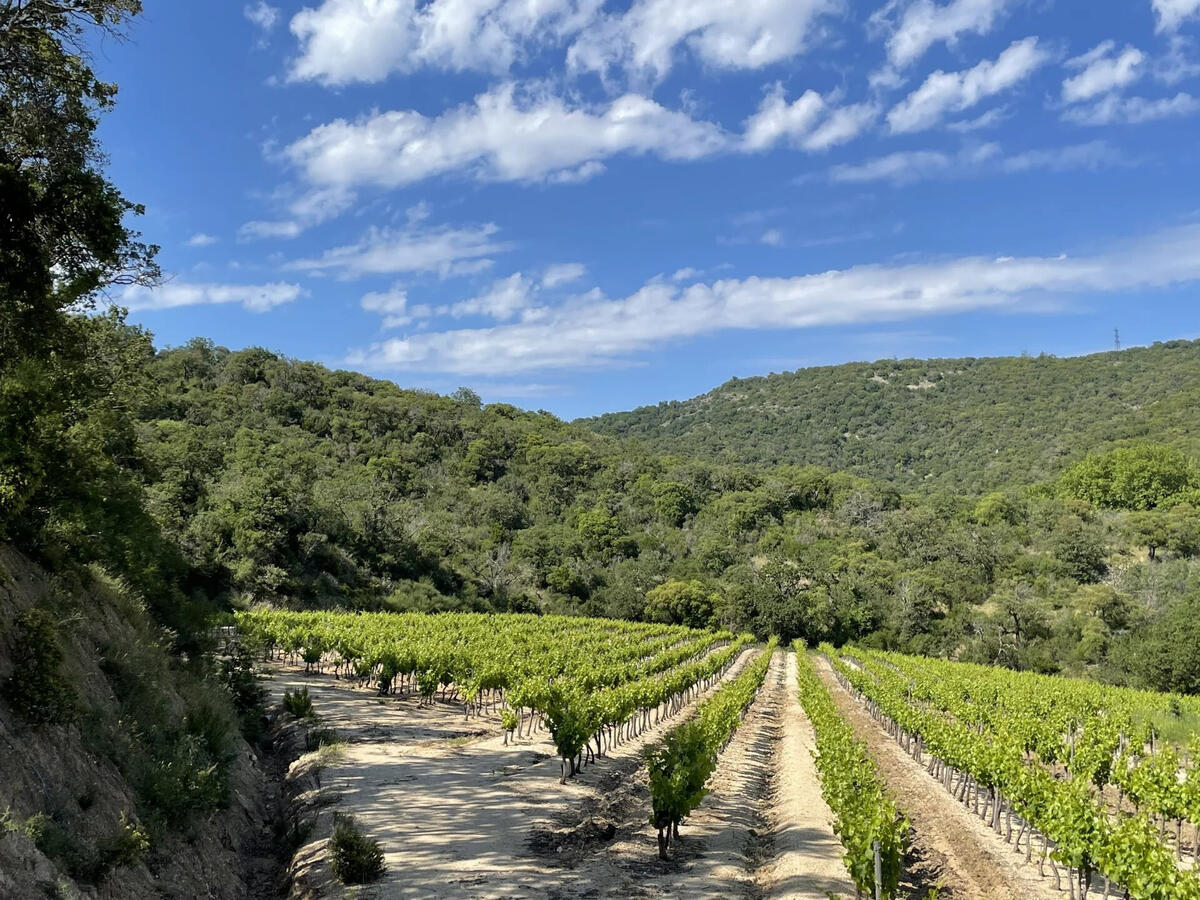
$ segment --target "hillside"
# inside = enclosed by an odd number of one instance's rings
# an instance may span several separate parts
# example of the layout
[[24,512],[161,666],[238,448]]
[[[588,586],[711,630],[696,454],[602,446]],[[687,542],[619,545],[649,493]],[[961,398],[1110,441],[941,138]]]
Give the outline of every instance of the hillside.
[[1084,454],[1134,439],[1169,442],[1193,454],[1200,446],[1200,426],[1192,412],[1200,405],[1200,341],[1172,341],[1147,347],[1068,358],[1050,356],[879,361],[813,368],[755,378],[734,379],[699,397],[578,421],[602,434],[637,438],[656,451],[682,452],[711,459],[772,464],[812,464],[892,482],[903,489],[927,488],[956,492],[978,492],[1050,479]]

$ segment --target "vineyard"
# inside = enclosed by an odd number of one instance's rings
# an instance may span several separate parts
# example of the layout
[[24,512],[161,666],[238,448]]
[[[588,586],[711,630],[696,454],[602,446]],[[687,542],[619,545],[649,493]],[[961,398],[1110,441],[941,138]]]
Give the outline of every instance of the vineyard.
[[[376,737],[351,738],[330,771],[339,802],[367,823],[388,862],[384,896],[499,896],[503,885],[534,895],[583,896],[598,880],[632,890],[648,878],[665,895],[931,897],[1061,897],[1200,898],[1200,770],[1190,762],[1200,745],[1189,733],[1200,717],[1198,700],[858,648],[785,648],[724,632],[586,618],[523,615],[339,613],[252,611],[236,614],[237,641],[260,658],[294,705],[299,689],[342,730],[365,718]],[[946,837],[935,820],[967,816],[974,824]],[[973,851],[990,861],[981,868],[962,863]]]

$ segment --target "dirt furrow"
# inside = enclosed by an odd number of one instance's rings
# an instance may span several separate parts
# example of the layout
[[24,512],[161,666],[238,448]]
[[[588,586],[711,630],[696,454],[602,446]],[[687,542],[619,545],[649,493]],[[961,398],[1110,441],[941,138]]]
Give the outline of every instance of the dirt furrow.
[[815,665],[841,712],[850,723],[858,737],[867,743],[885,778],[889,791],[913,824],[917,851],[925,865],[940,869],[941,897],[956,900],[1012,900],[1015,896],[1027,900],[1058,900],[1064,895],[1054,890],[1050,882],[1039,877],[1036,870],[1024,864],[1023,857],[941,788],[934,779],[883,731],[860,704],[837,681],[827,661],[820,657]]
[[785,696],[780,732],[773,768],[776,778],[768,820],[771,830],[774,858],[759,871],[759,880],[768,899],[826,900],[828,896],[854,897],[855,889],[842,861],[843,849],[832,828],[833,816],[823,797],[813,758],[815,740],[811,724],[804,712],[797,694],[797,662],[794,652],[788,651],[782,687]]

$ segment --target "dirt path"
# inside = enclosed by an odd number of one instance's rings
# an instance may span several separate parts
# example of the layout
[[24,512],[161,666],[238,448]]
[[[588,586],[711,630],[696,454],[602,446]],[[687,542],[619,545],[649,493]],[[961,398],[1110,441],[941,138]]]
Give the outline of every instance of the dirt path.
[[833,816],[822,796],[812,754],[815,750],[814,733],[797,695],[797,662],[794,652],[786,653],[786,670],[782,674],[786,699],[783,709],[781,734],[774,766],[777,777],[772,807],[769,816],[775,857],[759,874],[765,897],[774,900],[789,898],[824,900],[830,895],[854,897],[855,889],[842,860],[844,851],[832,828]]
[[[637,873],[626,874],[611,884],[592,880],[590,872],[556,864],[557,848],[550,847],[551,858],[530,850],[530,834],[553,834],[574,811],[603,803],[604,795],[639,767],[642,747],[693,713],[695,704],[634,740],[628,741],[564,786],[559,784],[559,763],[546,731],[505,747],[498,722],[475,718],[464,723],[461,704],[437,704],[421,711],[414,700],[375,697],[324,677],[281,671],[272,681],[275,694],[297,681],[308,686],[317,712],[348,741],[341,759],[324,770],[324,787],[340,796],[337,809],[355,814],[366,833],[382,843],[389,872],[383,880],[356,893],[359,898],[456,898],[637,896]],[[733,677],[754,653],[747,650],[725,677]]]
[[684,823],[669,862],[656,859],[655,830],[649,824],[650,806],[644,765],[597,808],[583,810],[582,818],[599,813],[618,822],[617,839],[603,848],[586,848],[560,863],[572,869],[577,883],[593,886],[590,896],[688,898],[797,898],[826,900],[829,890],[840,896],[854,896],[854,889],[841,863],[841,848],[834,835],[808,750],[801,742],[813,740],[807,722],[796,717],[794,656],[777,650],[762,688],[728,747],[722,753],[702,804]]
[[939,786],[923,767],[910,758],[875,722],[858,702],[839,685],[826,659],[818,658],[816,667],[843,715],[849,721],[858,737],[867,743],[887,782],[888,789],[914,826],[917,849],[925,864],[939,869],[943,888],[941,896],[962,900],[1060,900],[1065,895],[1054,890],[1050,880],[1039,878],[1036,869],[1024,864],[1022,857]]

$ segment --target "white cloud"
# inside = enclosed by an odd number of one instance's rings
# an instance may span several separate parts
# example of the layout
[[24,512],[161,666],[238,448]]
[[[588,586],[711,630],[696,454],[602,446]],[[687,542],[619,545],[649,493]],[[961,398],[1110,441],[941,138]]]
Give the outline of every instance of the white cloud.
[[816,90],[807,90],[793,102],[788,103],[782,85],[777,82],[765,95],[757,111],[744,122],[742,148],[750,152],[766,150],[782,141],[810,151],[823,151],[835,145],[851,140],[868,127],[878,116],[878,108],[868,103],[833,108]]
[[888,34],[887,47],[889,61],[893,66],[904,67],[914,62],[935,44],[941,42],[953,45],[961,34],[971,33],[982,35],[988,33],[1008,6],[1013,5],[1013,0],[955,0],[940,6],[930,0],[917,0],[906,5],[898,0],[892,1],[872,15],[870,22],[874,31]]
[[1190,115],[1200,110],[1200,100],[1185,92],[1180,92],[1173,97],[1154,99],[1142,97],[1125,97],[1112,92],[1093,104],[1072,107],[1063,113],[1063,118],[1078,124],[1097,126],[1113,124],[1138,124],[1165,118]]
[[681,47],[686,47],[697,61],[718,69],[755,69],[792,58],[806,49],[822,15],[842,8],[839,0],[746,0],[736,3],[725,0],[635,0],[624,13],[602,16],[583,31],[567,52],[568,67],[575,71],[594,71],[604,75],[613,69],[621,69],[640,79],[660,80],[673,68]]
[[424,67],[443,69],[504,72],[529,52],[543,45],[563,42],[593,20],[601,0],[433,0],[420,4],[415,0],[324,0],[315,8],[304,8],[291,19],[290,28],[301,48],[288,73],[291,80],[313,80],[328,85],[381,81],[393,73],[408,73]]
[[346,278],[377,274],[436,272],[444,277],[481,271],[492,265],[491,255],[509,250],[511,245],[497,240],[495,236],[499,229],[495,224],[461,228],[442,227],[423,228],[411,225],[398,229],[371,227],[358,243],[330,249],[317,258],[296,260],[285,264],[287,269],[315,272],[331,270]]
[[544,288],[552,288],[579,280],[585,275],[587,270],[585,265],[581,263],[562,263],[548,266],[542,275],[541,284]]
[[455,303],[450,308],[449,312],[453,317],[482,316],[502,321],[511,319],[524,310],[532,306],[536,287],[532,281],[519,272],[506,278],[495,281],[486,292],[468,300]]
[[194,247],[202,247],[209,246],[218,242],[218,238],[203,232],[198,232],[190,237],[186,242],[187,246]]
[[408,307],[406,290],[398,284],[383,292],[371,292],[366,294],[361,298],[360,305],[365,311],[377,313],[384,316],[382,327],[388,329],[401,326],[410,323],[414,316]]
[[119,299],[120,304],[132,310],[160,310],[193,305],[239,304],[251,312],[266,312],[277,306],[293,301],[308,293],[298,285],[279,282],[256,285],[169,282],[156,287],[132,286],[125,289]]
[[277,220],[257,220],[244,223],[239,229],[238,238],[242,241],[277,238],[290,239],[297,237],[308,228],[338,216],[352,206],[355,199],[354,193],[343,186],[334,185],[311,188],[304,190],[289,189],[279,192],[274,201],[283,205],[285,217]]
[[1111,41],[1105,41],[1089,52],[1066,62],[1067,68],[1080,69],[1079,73],[1065,80],[1062,85],[1062,100],[1067,103],[1082,102],[1104,93],[1125,87],[1140,78],[1145,55],[1135,47],[1128,46],[1118,55],[1112,55],[1116,45]]
[[783,233],[778,229],[769,229],[760,236],[760,242],[765,245],[775,247],[780,247],[783,243]]
[[1167,231],[1092,256],[970,257],[911,265],[868,265],[789,278],[744,278],[681,286],[655,280],[624,299],[609,299],[595,291],[527,320],[489,327],[435,332],[384,341],[350,355],[349,363],[371,369],[432,371],[476,375],[501,375],[538,370],[571,369],[621,364],[635,355],[674,341],[736,329],[797,329],[830,325],[895,321],[976,310],[1012,309],[1021,304],[1088,293],[1151,289],[1200,279],[1200,225]]
[[1125,158],[1105,141],[1098,140],[1081,144],[1026,151],[1008,156],[1003,154],[998,144],[990,143],[967,147],[956,153],[936,151],[907,151],[894,153],[856,165],[842,164],[831,168],[827,176],[834,182],[861,183],[876,181],[890,181],[896,184],[905,184],[936,177],[963,177],[980,174],[998,173],[1016,173],[1037,170],[1057,172],[1076,170],[1094,170],[1126,164]]
[[1127,164],[1125,157],[1102,139],[1090,142],[1058,148],[1026,151],[1004,158],[1000,167],[1007,172],[1021,172],[1035,170],[1058,172],[1076,170],[1096,170]]
[[433,119],[411,110],[376,113],[353,122],[340,119],[317,128],[285,149],[285,156],[300,169],[308,183],[343,190],[366,184],[395,188],[448,172],[466,171],[483,180],[535,181],[568,174],[582,178],[594,174],[601,159],[621,154],[651,154],[667,160],[693,160],[719,152],[730,145],[730,138],[717,125],[692,119],[639,95],[627,94],[600,108],[570,107],[560,98],[543,94],[517,98],[514,84],[505,84]]
[[975,118],[948,123],[946,129],[959,133],[968,133],[995,127],[1011,116],[1009,110],[1005,107],[997,107],[986,112]]
[[1050,58],[1050,54],[1041,48],[1035,36],[1014,42],[993,61],[984,60],[968,70],[948,73],[938,70],[928,76],[924,83],[888,112],[888,121],[893,133],[913,132],[934,127],[948,114],[964,111],[985,99],[1017,85]]
[[1200,0],[1152,0],[1152,5],[1157,17],[1157,27],[1159,31],[1175,31],[1187,19],[1200,14]]
[[999,146],[991,143],[965,149],[954,154],[937,151],[905,151],[889,154],[857,165],[841,164],[832,167],[828,174],[831,181],[845,183],[863,183],[877,181],[890,181],[897,184],[909,183],[945,174],[961,174],[969,170],[973,170],[999,154]]
[[277,23],[280,12],[278,8],[271,6],[263,0],[257,0],[257,3],[246,5],[243,9],[243,14],[245,18],[264,33],[272,31]]
[[1169,37],[1168,51],[1162,56],[1155,60],[1153,66],[1153,75],[1157,79],[1171,86],[1182,80],[1200,75],[1200,64],[1192,56],[1194,42],[1189,38],[1182,35],[1174,34]]

